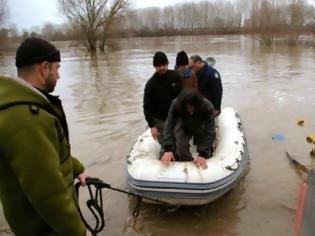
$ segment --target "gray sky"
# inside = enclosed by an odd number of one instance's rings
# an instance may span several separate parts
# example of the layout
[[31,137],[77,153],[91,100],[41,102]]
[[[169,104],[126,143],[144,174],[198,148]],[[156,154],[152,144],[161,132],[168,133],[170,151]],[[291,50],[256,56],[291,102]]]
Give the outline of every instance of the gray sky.
[[12,24],[16,25],[18,29],[29,29],[35,26],[39,26],[47,22],[61,23],[63,20],[61,16],[58,11],[57,0],[9,0],[8,3],[10,13],[9,14],[9,19],[7,24],[11,25]]
[[[8,19],[7,25],[16,25],[19,30],[26,29],[28,30],[36,26],[41,26],[47,22],[58,23],[62,23],[64,20],[63,16],[59,13],[58,8],[57,0],[7,0],[10,11],[9,21]],[[153,6],[163,7],[169,5],[173,5],[177,3],[188,1],[190,2],[192,1],[197,2],[201,0],[130,0],[132,8],[141,8]]]
[[[61,23],[65,20],[58,10],[57,0],[7,0],[10,10],[10,14],[9,19],[7,23],[8,26],[12,25],[16,25],[19,30],[25,29],[29,30],[33,27],[40,26],[48,22],[57,23]],[[131,7],[136,8],[142,8],[155,6],[160,7],[164,7],[169,5],[173,5],[177,3],[190,2],[198,2],[202,0],[130,0]],[[314,4],[315,0],[308,0],[308,2]]]

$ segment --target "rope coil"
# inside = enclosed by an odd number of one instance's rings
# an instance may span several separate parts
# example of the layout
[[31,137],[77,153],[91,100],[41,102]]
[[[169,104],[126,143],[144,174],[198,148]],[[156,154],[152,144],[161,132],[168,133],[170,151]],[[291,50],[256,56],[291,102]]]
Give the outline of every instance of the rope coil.
[[[85,179],[87,188],[88,187],[90,198],[86,203],[89,209],[92,213],[96,220],[95,228],[91,227],[85,219],[78,205],[78,210],[81,218],[87,229],[95,236],[102,231],[105,226],[105,219],[104,217],[103,206],[102,189],[105,188],[120,192],[128,195],[137,197],[137,203],[133,211],[132,216],[136,219],[139,215],[141,207],[142,200],[145,199],[163,204],[169,206],[175,206],[174,204],[147,197],[141,195],[126,191],[116,188],[111,187],[111,185],[97,178],[92,178],[90,177]],[[75,188],[78,200],[79,200],[79,188],[81,187],[81,183],[79,182],[75,184]],[[94,194],[91,186],[95,186],[95,194]]]

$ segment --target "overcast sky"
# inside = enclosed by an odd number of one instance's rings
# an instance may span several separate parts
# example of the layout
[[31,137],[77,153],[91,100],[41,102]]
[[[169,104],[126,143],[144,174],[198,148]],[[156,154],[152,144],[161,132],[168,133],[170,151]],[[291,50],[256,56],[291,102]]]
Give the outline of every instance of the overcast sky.
[[[58,8],[57,0],[7,0],[10,11],[9,21],[8,19],[7,25],[16,25],[19,30],[24,29],[30,30],[32,27],[41,26],[47,22],[58,23],[62,23],[64,20],[63,16],[59,13]],[[153,6],[163,7],[169,5],[173,5],[177,3],[184,2],[190,2],[192,1],[197,2],[201,0],[130,0],[131,7],[136,8],[141,8]]]
[[[10,10],[10,14],[9,19],[7,23],[8,26],[15,24],[19,30],[25,29],[29,30],[33,27],[40,26],[48,22],[57,23],[61,23],[65,20],[58,10],[57,0],[7,0]],[[169,5],[173,5],[177,3],[190,2],[198,2],[202,0],[129,0],[132,8],[142,8],[155,6],[160,7],[164,7]],[[314,4],[315,0],[308,0],[308,2]],[[221,0],[226,1],[228,0]]]

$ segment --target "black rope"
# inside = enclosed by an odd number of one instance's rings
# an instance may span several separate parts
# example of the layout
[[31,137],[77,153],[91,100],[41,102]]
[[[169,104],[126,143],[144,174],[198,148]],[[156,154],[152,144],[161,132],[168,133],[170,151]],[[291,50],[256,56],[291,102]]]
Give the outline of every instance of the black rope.
[[141,197],[142,199],[146,199],[152,201],[163,204],[164,205],[173,206],[177,206],[174,204],[170,203],[156,199],[148,197],[143,196],[141,195],[126,191],[120,189],[114,188],[109,185],[108,189],[110,189],[116,191],[132,196],[137,197]]
[[[91,227],[85,219],[79,207],[78,208],[79,213],[82,220],[88,230],[95,236],[100,232],[102,231],[105,225],[104,213],[103,210],[102,189],[97,183],[93,184],[95,183],[86,182],[89,191],[90,197],[90,199],[86,202],[87,206],[92,213],[96,221],[95,227],[93,228]],[[81,185],[80,181],[75,186],[76,191],[78,199],[79,201],[79,189]],[[91,186],[92,184],[96,189],[95,193],[94,195]]]
[[[156,202],[166,205],[171,206],[175,206],[175,205],[167,202],[143,196],[116,188],[111,187],[111,185],[97,178],[92,178],[90,177],[85,180],[90,194],[90,198],[87,202],[87,206],[92,213],[96,220],[95,228],[93,228],[87,223],[78,205],[78,210],[81,218],[87,229],[95,236],[102,231],[105,225],[105,221],[104,217],[103,206],[102,189],[105,188],[120,192],[128,195],[137,197],[137,203],[134,209],[132,214],[135,219],[137,218],[140,212],[142,200],[145,199]],[[79,200],[79,190],[81,183],[79,182],[75,184],[75,188],[77,196]],[[94,186],[96,190],[94,195],[91,186]]]
[[233,168],[230,166],[229,165],[225,167],[227,170],[234,171],[238,169],[240,165],[240,162],[242,162],[238,159],[236,159],[237,167],[235,168]]
[[138,196],[137,199],[137,203],[134,209],[133,214],[132,214],[134,218],[137,218],[139,215],[142,201],[142,197]]

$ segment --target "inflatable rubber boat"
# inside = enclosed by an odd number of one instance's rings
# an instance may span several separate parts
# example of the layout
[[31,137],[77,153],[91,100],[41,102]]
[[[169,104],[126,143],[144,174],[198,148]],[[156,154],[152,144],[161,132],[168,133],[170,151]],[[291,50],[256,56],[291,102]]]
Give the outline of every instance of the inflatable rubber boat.
[[[247,168],[248,160],[248,155],[245,136],[240,117],[236,111],[232,108],[224,108],[218,118],[217,138],[215,150],[212,157],[207,160],[208,169],[204,170],[198,167],[192,162],[173,162],[167,167],[161,164],[159,159],[160,147],[159,143],[153,139],[149,129],[144,132],[137,140],[127,158],[127,169],[128,183],[132,191],[138,194],[170,203],[178,205],[201,205],[206,204],[218,198],[236,186]],[[191,149],[193,156],[197,156],[196,147],[192,146]]]

